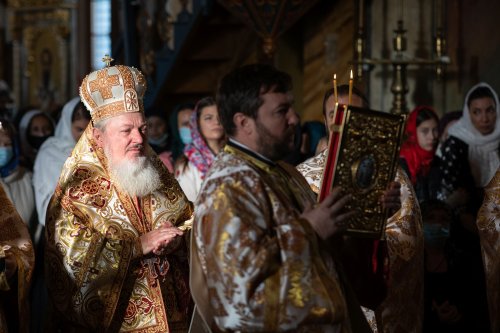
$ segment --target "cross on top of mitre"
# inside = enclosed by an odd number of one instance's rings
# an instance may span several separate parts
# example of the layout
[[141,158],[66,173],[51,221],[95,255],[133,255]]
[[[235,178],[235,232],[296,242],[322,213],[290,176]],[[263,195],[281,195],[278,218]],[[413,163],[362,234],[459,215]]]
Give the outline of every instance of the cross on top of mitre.
[[104,54],[106,55],[102,58],[102,60],[105,64],[106,67],[110,67],[112,61],[114,61],[113,57],[112,59],[108,54]]

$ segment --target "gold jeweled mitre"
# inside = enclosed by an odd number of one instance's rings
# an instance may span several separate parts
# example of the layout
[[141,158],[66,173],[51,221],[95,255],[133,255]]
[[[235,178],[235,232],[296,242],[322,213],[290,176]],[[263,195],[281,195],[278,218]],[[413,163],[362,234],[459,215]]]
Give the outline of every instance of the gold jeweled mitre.
[[[91,73],[84,78],[80,87],[80,96],[84,104],[91,114],[92,119],[94,123],[123,113],[132,112],[144,112],[143,98],[147,87],[146,81],[144,76],[137,68],[121,65],[109,66]],[[102,58],[108,64],[112,58]]]

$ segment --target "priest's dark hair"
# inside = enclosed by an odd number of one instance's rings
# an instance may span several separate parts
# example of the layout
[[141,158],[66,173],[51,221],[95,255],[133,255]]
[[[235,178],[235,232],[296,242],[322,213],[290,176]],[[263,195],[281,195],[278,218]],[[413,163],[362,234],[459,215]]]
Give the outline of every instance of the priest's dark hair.
[[250,117],[256,120],[258,109],[263,103],[261,95],[271,92],[288,93],[292,88],[292,81],[290,76],[286,73],[278,70],[273,66],[265,64],[253,64],[241,67],[234,70],[225,76],[221,81],[219,85],[216,98],[220,121],[225,131],[229,136],[234,135],[235,127],[233,120],[233,116],[237,113],[241,113]]

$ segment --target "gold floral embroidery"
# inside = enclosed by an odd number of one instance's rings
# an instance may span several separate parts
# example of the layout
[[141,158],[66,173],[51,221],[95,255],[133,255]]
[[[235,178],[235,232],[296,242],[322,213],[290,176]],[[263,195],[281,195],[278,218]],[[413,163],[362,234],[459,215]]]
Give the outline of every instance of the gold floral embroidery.
[[99,70],[88,75],[84,79],[80,88],[80,94],[82,99],[88,107],[94,122],[109,118],[116,115],[127,112],[144,112],[143,98],[146,88],[146,82],[142,73],[133,67],[118,65]]
[[97,72],[97,78],[89,82],[90,93],[97,91],[99,91],[103,99],[109,99],[113,97],[112,91],[112,87],[120,84],[118,75],[109,75],[107,68],[105,68]]

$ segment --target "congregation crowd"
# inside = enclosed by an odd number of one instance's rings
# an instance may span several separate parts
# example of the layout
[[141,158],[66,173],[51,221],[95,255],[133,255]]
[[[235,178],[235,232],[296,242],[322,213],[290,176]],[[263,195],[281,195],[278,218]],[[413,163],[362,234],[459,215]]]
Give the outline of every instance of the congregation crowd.
[[[12,95],[5,84],[0,85],[0,206],[0,304],[0,332],[188,332],[218,331],[247,332],[500,332],[500,217],[500,105],[496,91],[485,82],[472,86],[465,96],[457,96],[464,104],[462,111],[439,110],[431,106],[416,106],[408,115],[395,178],[380,201],[390,213],[382,240],[356,239],[342,234],[352,213],[344,208],[350,197],[337,188],[321,203],[317,203],[332,128],[335,103],[347,104],[349,86],[339,86],[337,102],[332,89],[325,92],[321,121],[302,122],[293,108],[290,76],[268,65],[246,65],[224,76],[215,94],[168,110],[157,107],[144,110],[142,99],[146,88],[144,78],[138,69],[116,65],[89,74],[82,83],[79,95],[60,108],[11,111]],[[351,105],[370,109],[368,98],[354,87]],[[117,77],[113,85],[101,77]]]

